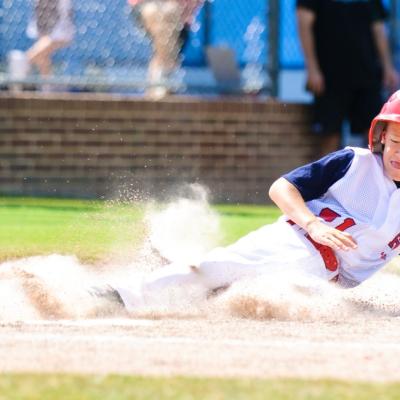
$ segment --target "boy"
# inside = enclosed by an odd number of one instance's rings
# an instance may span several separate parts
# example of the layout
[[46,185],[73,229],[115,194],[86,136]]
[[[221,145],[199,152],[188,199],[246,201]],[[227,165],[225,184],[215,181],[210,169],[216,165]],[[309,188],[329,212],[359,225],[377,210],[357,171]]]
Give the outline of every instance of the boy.
[[164,292],[174,288],[184,288],[194,285],[201,288],[205,296],[240,279],[257,276],[288,268],[335,282],[342,287],[353,287],[364,281],[398,254],[400,249],[400,161],[400,90],[391,96],[371,125],[369,135],[370,149],[348,148],[332,153],[317,161],[292,171],[275,181],[268,192],[270,196],[284,214],[276,223],[265,226],[247,235],[226,248],[218,248],[208,253],[198,265],[187,267],[171,264],[149,274],[134,289],[125,287],[95,289],[93,294],[109,297],[119,301],[130,311],[142,305],[151,305]]

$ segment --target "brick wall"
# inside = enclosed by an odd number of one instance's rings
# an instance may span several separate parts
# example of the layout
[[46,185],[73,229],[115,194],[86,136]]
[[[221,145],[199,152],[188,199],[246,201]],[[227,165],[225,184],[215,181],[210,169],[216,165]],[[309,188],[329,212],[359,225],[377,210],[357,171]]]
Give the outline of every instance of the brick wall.
[[157,102],[107,95],[60,94],[38,95],[23,93],[16,95],[0,94],[0,193],[5,194],[46,195],[84,197],[111,197],[138,192],[161,197],[171,194],[180,184],[196,182],[206,185],[210,190],[214,202],[265,202],[268,187],[280,174],[310,160],[316,152],[316,141],[309,133],[309,111],[307,106],[249,99],[213,99],[179,98]]

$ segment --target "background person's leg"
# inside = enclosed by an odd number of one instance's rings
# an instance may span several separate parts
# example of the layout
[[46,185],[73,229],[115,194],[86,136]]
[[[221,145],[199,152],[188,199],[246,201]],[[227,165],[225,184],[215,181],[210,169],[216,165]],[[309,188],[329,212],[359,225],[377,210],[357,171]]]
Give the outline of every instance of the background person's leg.
[[326,89],[328,90],[321,96],[315,97],[314,110],[314,116],[313,131],[320,139],[320,154],[317,156],[321,157],[337,150],[341,147],[342,137],[342,126],[345,119],[348,106],[348,96],[344,90],[336,91]]
[[50,36],[42,36],[27,52],[27,56],[30,64],[38,68],[39,72],[42,77],[46,77],[52,74],[52,64],[51,57],[54,52],[62,47],[66,46],[66,42],[52,40]]
[[[178,57],[180,46],[180,33],[183,28],[181,20],[181,15],[182,11],[179,3],[172,1],[147,1],[141,8],[141,12],[143,24],[151,37],[153,49],[153,55],[150,61],[148,71],[148,80],[151,85],[162,86],[163,82],[178,66]],[[167,88],[164,88],[164,96],[168,92]],[[150,88],[148,94],[152,95],[152,88]]]
[[370,123],[374,117],[378,114],[383,105],[383,101],[380,88],[376,85],[369,88],[361,88],[354,91],[352,105],[349,118],[350,120],[350,131],[352,136],[357,140],[356,144],[361,147],[367,147],[368,143],[368,134]]
[[335,131],[335,132],[328,134],[324,134],[320,139],[320,152],[319,156],[322,157],[328,154],[338,150],[341,146],[341,132],[339,131]]

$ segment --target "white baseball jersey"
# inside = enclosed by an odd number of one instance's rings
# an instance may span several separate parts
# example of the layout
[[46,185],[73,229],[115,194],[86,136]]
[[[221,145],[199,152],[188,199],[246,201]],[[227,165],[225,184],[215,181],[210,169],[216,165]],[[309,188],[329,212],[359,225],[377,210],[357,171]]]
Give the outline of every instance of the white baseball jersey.
[[307,202],[308,206],[314,214],[318,215],[330,225],[347,232],[356,240],[358,247],[353,250],[336,252],[339,262],[339,273],[344,277],[356,282],[362,282],[385,265],[390,260],[400,252],[400,192],[395,184],[384,172],[382,159],[381,155],[373,154],[368,149],[353,148],[354,158],[346,174],[329,188],[325,195],[320,198]]

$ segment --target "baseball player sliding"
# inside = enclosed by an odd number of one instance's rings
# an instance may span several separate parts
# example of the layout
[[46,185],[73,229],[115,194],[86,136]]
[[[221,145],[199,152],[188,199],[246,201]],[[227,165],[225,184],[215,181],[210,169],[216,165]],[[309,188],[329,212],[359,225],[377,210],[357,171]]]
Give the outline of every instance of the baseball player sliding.
[[298,168],[275,181],[269,191],[270,197],[285,214],[273,224],[265,226],[247,235],[228,247],[212,250],[197,266],[167,265],[147,275],[133,286],[97,288],[93,293],[114,298],[132,312],[138,307],[153,304],[162,292],[174,288],[195,285],[203,290],[205,296],[219,288],[227,287],[237,280],[269,274],[287,268],[301,271],[312,276],[332,281],[343,287],[354,287],[370,277],[400,252],[400,153],[400,90],[392,95],[372,122],[369,133],[369,149],[350,147],[332,153],[315,162]]

